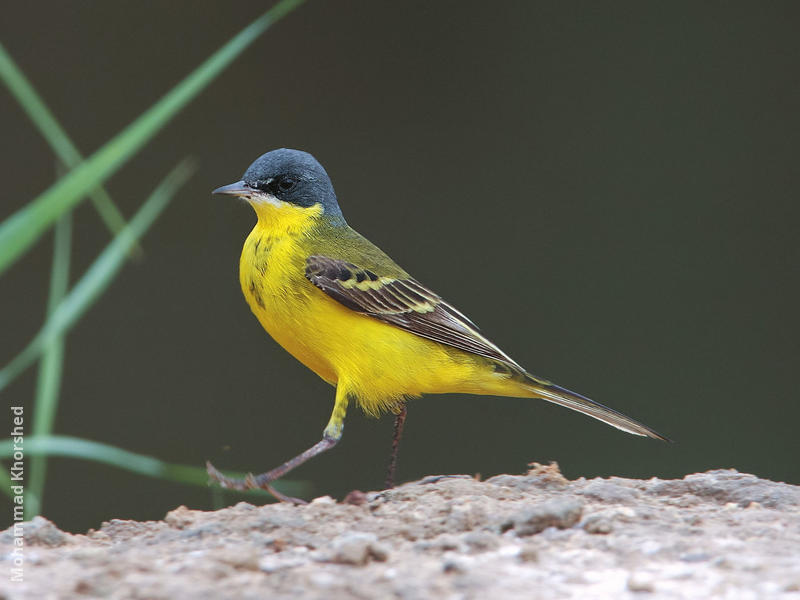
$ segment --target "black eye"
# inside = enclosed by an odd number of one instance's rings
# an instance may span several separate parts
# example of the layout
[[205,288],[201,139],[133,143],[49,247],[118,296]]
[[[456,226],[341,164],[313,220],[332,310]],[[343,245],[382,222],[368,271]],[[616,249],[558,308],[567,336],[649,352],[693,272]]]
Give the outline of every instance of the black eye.
[[289,176],[285,176],[278,179],[277,184],[279,190],[283,192],[289,191],[295,187],[297,180]]

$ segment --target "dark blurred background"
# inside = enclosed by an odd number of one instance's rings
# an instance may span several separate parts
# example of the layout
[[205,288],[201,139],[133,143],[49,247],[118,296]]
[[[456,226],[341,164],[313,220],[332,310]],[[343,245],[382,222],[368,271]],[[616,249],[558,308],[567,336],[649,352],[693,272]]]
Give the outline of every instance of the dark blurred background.
[[[284,146],[310,150],[329,170],[349,223],[475,320],[486,334],[532,371],[628,413],[677,441],[671,445],[638,438],[537,400],[435,395],[411,403],[398,474],[405,481],[433,473],[523,473],[528,462],[557,460],[566,476],[679,477],[698,470],[728,467],[800,484],[797,375],[800,364],[798,262],[800,91],[800,7],[795,3],[646,3],[326,2],[312,0],[263,36],[107,185],[114,199],[130,216],[163,175],[184,155],[196,156],[201,168],[143,240],[146,261],[129,265],[68,338],[64,382],[55,432],[97,440],[173,462],[255,470],[269,469],[318,440],[332,405],[334,391],[270,340],[250,313],[238,288],[240,246],[255,221],[249,206],[209,192],[236,179],[264,151]],[[264,2],[137,1],[9,4],[0,23],[0,37],[83,152],[89,155],[264,9]],[[43,513],[65,529],[82,530],[111,518],[159,518],[178,504],[209,508],[209,491],[145,478],[85,461],[51,459]],[[390,447],[392,419],[370,420],[351,408],[341,446],[297,470],[292,477],[313,481],[316,495],[380,488]],[[53,154],[8,93],[1,90],[2,157],[2,219],[49,186],[55,176]],[[5,364],[40,326],[44,315],[51,256],[49,237],[0,278],[0,363]],[[73,275],[80,275],[109,239],[93,208],[86,202],[76,212]],[[3,393],[4,404],[30,404],[36,375],[33,368]]]

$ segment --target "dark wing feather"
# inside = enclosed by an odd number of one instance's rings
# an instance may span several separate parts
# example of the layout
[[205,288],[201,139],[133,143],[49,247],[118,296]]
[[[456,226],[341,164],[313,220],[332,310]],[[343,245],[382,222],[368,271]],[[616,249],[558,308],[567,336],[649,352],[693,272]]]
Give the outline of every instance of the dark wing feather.
[[387,277],[345,261],[315,254],[307,259],[305,273],[308,280],[332,298],[353,311],[365,314],[424,338],[503,363],[521,371],[524,370],[493,343],[481,335],[474,323],[453,307],[446,303],[436,294],[412,278],[401,278]]
[[315,254],[307,259],[305,275],[314,285],[347,308],[395,326],[421,337],[490,359],[495,362],[495,368],[504,365],[514,374],[522,376],[522,382],[538,397],[583,413],[630,433],[666,440],[663,436],[646,426],[620,413],[573,392],[527,373],[500,349],[479,333],[474,323],[431,291],[412,278],[403,275],[396,277],[383,276],[348,262]]

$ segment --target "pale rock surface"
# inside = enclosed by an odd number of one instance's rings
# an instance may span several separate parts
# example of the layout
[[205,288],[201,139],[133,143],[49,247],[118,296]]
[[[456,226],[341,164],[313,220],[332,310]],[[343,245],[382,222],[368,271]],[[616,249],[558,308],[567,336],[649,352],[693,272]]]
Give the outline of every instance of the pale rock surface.
[[597,599],[800,599],[800,487],[768,481],[727,469],[694,474],[679,480],[582,479],[566,481],[555,466],[537,466],[524,476],[501,475],[482,482],[466,476],[434,476],[387,491],[357,495],[355,504],[339,503],[325,496],[305,506],[274,504],[258,507],[245,503],[212,513],[179,507],[157,522],[112,521],[85,535],[68,535],[41,517],[25,525],[25,583],[10,583],[12,531],[0,533],[0,600],[82,598],[190,600],[245,599],[520,599],[590,598]]

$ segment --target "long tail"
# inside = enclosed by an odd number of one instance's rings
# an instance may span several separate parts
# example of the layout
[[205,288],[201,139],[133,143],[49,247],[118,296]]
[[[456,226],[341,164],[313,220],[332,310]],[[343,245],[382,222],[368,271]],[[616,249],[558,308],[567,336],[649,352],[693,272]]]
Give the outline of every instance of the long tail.
[[525,387],[531,391],[535,396],[548,401],[585,414],[623,431],[636,435],[644,436],[669,442],[669,439],[643,424],[621,413],[574,392],[525,373],[524,378]]

